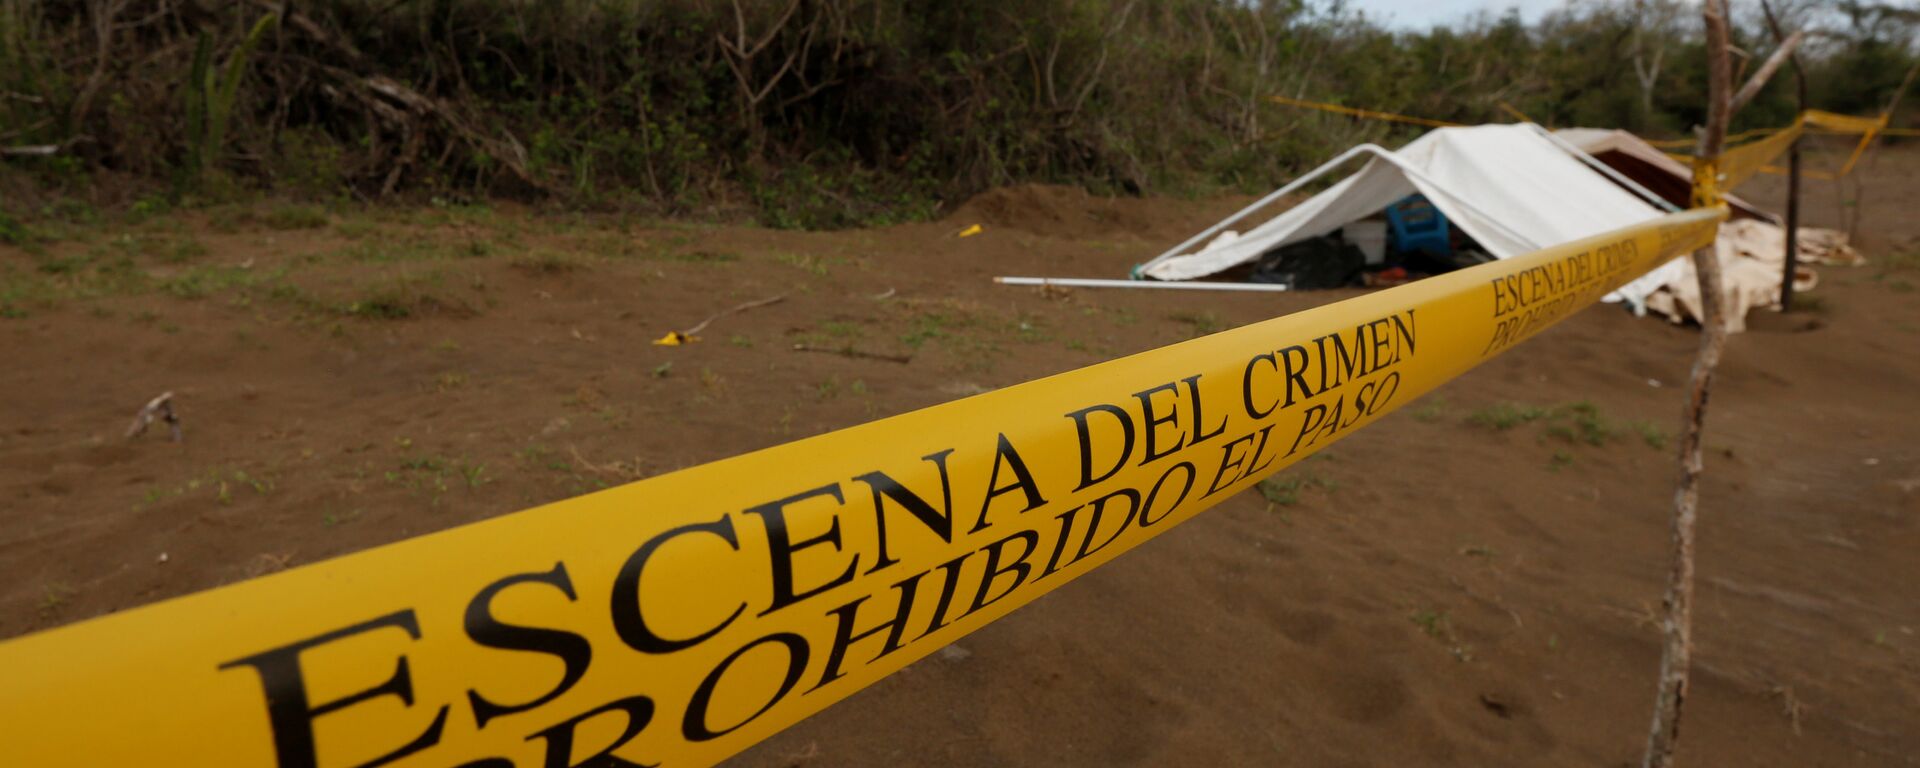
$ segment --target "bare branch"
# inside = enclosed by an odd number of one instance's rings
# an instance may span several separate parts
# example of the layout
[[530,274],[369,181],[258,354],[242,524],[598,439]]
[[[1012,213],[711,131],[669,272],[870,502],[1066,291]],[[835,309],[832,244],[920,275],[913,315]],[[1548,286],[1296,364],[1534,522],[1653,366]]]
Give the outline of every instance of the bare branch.
[[1738,111],[1756,96],[1766,83],[1791,56],[1805,37],[1804,32],[1796,31],[1779,46],[1732,98],[1729,110]]

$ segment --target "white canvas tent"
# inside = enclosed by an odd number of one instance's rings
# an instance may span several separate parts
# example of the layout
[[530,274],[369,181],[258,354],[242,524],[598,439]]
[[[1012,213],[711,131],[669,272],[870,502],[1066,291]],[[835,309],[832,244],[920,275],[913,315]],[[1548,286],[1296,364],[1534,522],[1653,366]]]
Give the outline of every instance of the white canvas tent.
[[[1261,202],[1271,202],[1295,185],[1336,168],[1360,154],[1372,156],[1360,170],[1339,183],[1240,235],[1220,234],[1195,253],[1180,252],[1225,227],[1218,227],[1137,268],[1138,275],[1157,280],[1190,280],[1209,276],[1257,259],[1275,248],[1330,233],[1346,224],[1375,214],[1405,196],[1419,192],[1493,257],[1503,259],[1656,218],[1663,212],[1576,158],[1575,151],[1535,126],[1525,124],[1438,128],[1393,152],[1363,144]],[[1671,264],[1621,289],[1620,294],[1638,305],[1645,294],[1668,280]]]

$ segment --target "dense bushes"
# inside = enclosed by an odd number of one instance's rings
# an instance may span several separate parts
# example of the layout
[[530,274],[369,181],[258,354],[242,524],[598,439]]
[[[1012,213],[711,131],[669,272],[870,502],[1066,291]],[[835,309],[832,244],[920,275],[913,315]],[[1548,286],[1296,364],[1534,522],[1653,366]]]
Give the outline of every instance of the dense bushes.
[[[1529,28],[1510,16],[1419,34],[1390,31],[1349,13],[1291,2],[1212,0],[943,0],[328,0],[287,5],[262,0],[0,0],[0,146],[55,146],[51,155],[7,158],[41,187],[79,186],[103,173],[193,195],[262,187],[299,195],[521,196],[585,206],[643,206],[669,211],[747,207],[775,226],[835,226],[928,214],[942,201],[1005,182],[1054,181],[1125,192],[1264,187],[1345,145],[1394,129],[1265,103],[1271,92],[1471,122],[1504,119],[1503,101],[1545,123],[1624,126],[1662,134],[1684,130],[1701,112],[1696,19],[1673,1],[1578,5]],[[1860,112],[1886,98],[1910,59],[1902,16],[1848,16],[1863,45],[1830,45],[1808,60],[1832,107]],[[1745,114],[1756,123],[1782,122],[1793,108],[1778,86]],[[1755,32],[1746,50],[1771,47]]]

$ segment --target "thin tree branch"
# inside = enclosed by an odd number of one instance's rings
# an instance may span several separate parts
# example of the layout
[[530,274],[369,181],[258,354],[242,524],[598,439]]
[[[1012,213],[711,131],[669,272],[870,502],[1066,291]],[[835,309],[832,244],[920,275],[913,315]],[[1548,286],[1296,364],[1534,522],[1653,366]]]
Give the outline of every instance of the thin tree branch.
[[1792,55],[1804,38],[1804,32],[1798,31],[1788,36],[1732,98],[1730,111],[1738,111],[1760,92],[1766,83]]

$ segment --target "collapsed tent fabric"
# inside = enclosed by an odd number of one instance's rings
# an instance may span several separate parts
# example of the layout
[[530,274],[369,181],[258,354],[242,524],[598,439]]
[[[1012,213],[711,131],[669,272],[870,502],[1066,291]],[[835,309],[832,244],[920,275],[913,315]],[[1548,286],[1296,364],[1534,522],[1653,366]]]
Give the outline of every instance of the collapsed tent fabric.
[[[1678,207],[1689,207],[1693,173],[1690,167],[1630,132],[1615,129],[1568,128],[1555,130],[1554,135],[1595,158]],[[1734,218],[1753,218],[1777,222],[1777,217],[1756,207],[1735,195],[1724,195]]]
[[[1779,309],[1784,268],[1786,236],[1783,228],[1765,221],[1746,219],[1722,223],[1714,247],[1722,270],[1722,308],[1727,331],[1737,333],[1745,330],[1747,312],[1756,307]],[[1797,267],[1795,273],[1795,292],[1806,292],[1818,285],[1818,275],[1809,265],[1835,265],[1858,266],[1866,260],[1848,244],[1845,233],[1830,229],[1802,228],[1797,233]],[[1646,295],[1645,307],[1677,324],[1689,321],[1699,322],[1705,315],[1695,270],[1689,258],[1672,261],[1673,277]]]
[[[1662,212],[1586,166],[1527,125],[1488,125],[1434,129],[1395,152],[1379,151],[1355,174],[1243,234],[1218,237],[1198,252],[1159,260],[1142,268],[1144,276],[1161,280],[1188,280],[1208,276],[1254,260],[1275,248],[1329,233],[1350,222],[1372,215],[1409,194],[1421,193],[1493,257],[1502,259],[1657,218]],[[1637,282],[1621,291],[1635,303],[1661,281]]]

